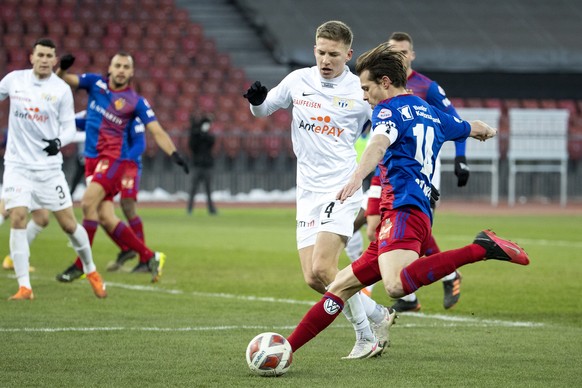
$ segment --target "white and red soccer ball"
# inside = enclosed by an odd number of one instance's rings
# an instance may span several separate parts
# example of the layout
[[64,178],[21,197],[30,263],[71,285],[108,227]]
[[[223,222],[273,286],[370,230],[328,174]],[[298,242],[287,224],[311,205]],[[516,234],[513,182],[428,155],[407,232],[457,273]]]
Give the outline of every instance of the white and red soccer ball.
[[258,335],[252,339],[247,347],[246,354],[246,360],[251,371],[256,374],[262,376],[269,376],[274,377],[284,375],[288,370],[292,362],[292,349],[290,344],[282,335],[271,332],[266,332]]

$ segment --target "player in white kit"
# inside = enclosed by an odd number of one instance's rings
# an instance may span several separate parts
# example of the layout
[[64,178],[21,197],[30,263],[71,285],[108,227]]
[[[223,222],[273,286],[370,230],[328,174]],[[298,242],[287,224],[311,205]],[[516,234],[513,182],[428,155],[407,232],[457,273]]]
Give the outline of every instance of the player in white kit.
[[78,224],[74,216],[69,188],[62,169],[62,155],[59,149],[73,140],[76,131],[73,98],[71,88],[52,72],[57,62],[56,45],[49,39],[43,38],[35,42],[30,58],[32,69],[14,71],[5,76],[0,82],[0,101],[10,97],[9,135],[4,159],[5,165],[2,193],[6,208],[10,213],[11,230],[10,235],[10,250],[19,287],[19,291],[8,300],[30,300],[34,298],[29,275],[29,262],[30,250],[27,238],[26,224],[29,210],[42,207],[52,211],[58,223],[67,235],[73,247],[82,259],[87,277],[97,297],[103,298],[107,296],[102,278],[96,270],[87,234],[84,228]]
[[[354,220],[362,202],[362,190],[342,204],[335,199],[337,193],[349,179],[356,168],[356,152],[354,144],[371,117],[371,109],[363,99],[363,94],[358,77],[351,73],[346,64],[352,57],[353,51],[351,47],[353,35],[349,27],[340,21],[328,21],[317,28],[315,39],[314,53],[317,65],[293,71],[270,91],[257,80],[243,96],[248,99],[253,116],[263,117],[293,105],[291,134],[294,152],[297,158],[297,190],[296,199],[297,243],[304,279],[311,288],[323,294],[338,272],[338,260],[348,238],[353,235]],[[346,359],[368,358],[380,354],[388,343],[387,334],[388,310],[358,292],[346,305],[348,309],[344,311],[356,330],[356,345]],[[372,321],[372,328],[367,318]]]

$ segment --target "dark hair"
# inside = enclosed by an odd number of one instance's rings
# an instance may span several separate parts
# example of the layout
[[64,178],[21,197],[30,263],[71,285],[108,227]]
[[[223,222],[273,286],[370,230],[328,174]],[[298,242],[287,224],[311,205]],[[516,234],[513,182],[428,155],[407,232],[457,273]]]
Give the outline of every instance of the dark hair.
[[388,43],[383,43],[376,47],[367,51],[358,57],[355,69],[358,76],[366,70],[369,70],[369,79],[379,83],[383,76],[387,76],[395,87],[405,87],[407,82],[407,77],[406,68],[404,64],[404,56],[401,52],[393,51]]
[[40,45],[41,46],[52,48],[56,50],[56,45],[53,40],[52,40],[49,38],[38,38],[34,43],[32,47],[33,49],[34,50],[36,46]]
[[413,42],[412,38],[408,33],[404,32],[393,32],[389,38],[389,40],[393,40],[398,42],[402,42],[404,41],[409,42],[411,50],[413,47]]
[[343,42],[346,46],[351,47],[353,39],[353,35],[352,31],[349,26],[344,23],[340,21],[328,21],[319,26],[316,31],[316,38],[323,38],[338,42]]

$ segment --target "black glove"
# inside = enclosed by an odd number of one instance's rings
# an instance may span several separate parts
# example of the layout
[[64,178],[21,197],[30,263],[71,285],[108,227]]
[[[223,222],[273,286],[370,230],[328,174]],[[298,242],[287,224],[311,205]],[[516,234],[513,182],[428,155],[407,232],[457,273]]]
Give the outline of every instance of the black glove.
[[245,98],[254,106],[261,105],[267,97],[268,89],[259,82],[261,81],[255,81],[243,96]]
[[183,168],[183,169],[186,174],[189,174],[189,168],[186,162],[182,157],[177,151],[174,151],[171,155],[171,157],[172,161]]
[[436,203],[439,199],[440,197],[440,193],[438,189],[433,185],[431,183],[431,192],[430,205],[432,209],[435,209],[436,205]]
[[66,54],[61,57],[60,64],[59,66],[61,70],[66,71],[74,64],[76,57],[70,54]]
[[61,146],[61,142],[59,138],[49,140],[45,139],[41,139],[49,144],[49,145],[42,150],[46,151],[49,156],[53,156],[58,154],[60,150]]
[[455,163],[454,172],[458,179],[457,186],[462,187],[466,185],[468,181],[470,174],[470,170],[466,160],[466,156],[456,156],[455,159]]

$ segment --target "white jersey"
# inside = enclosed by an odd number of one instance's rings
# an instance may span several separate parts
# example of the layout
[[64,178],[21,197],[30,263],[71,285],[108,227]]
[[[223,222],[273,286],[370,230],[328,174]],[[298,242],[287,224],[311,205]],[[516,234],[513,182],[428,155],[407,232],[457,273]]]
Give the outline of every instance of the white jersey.
[[252,114],[260,117],[269,115],[279,109],[288,107],[293,103],[292,137],[293,149],[297,159],[297,186],[305,190],[316,192],[329,192],[339,190],[346,184],[356,168],[356,157],[355,142],[371,116],[371,107],[364,100],[359,78],[351,72],[347,66],[339,77],[332,79],[321,78],[318,68],[315,66],[294,71],[284,78],[278,86],[270,90],[265,101],[259,106],[251,106]]
[[71,142],[75,133],[75,117],[72,91],[66,83],[53,73],[50,77],[41,80],[34,75],[33,69],[14,71],[5,76],[0,82],[0,101],[10,97],[10,108],[8,128],[8,139],[4,159],[7,166],[19,166],[34,170],[44,170],[60,168],[63,160],[60,151],[57,155],[49,156],[43,149],[47,147],[48,143],[42,140],[60,138],[62,147]]

